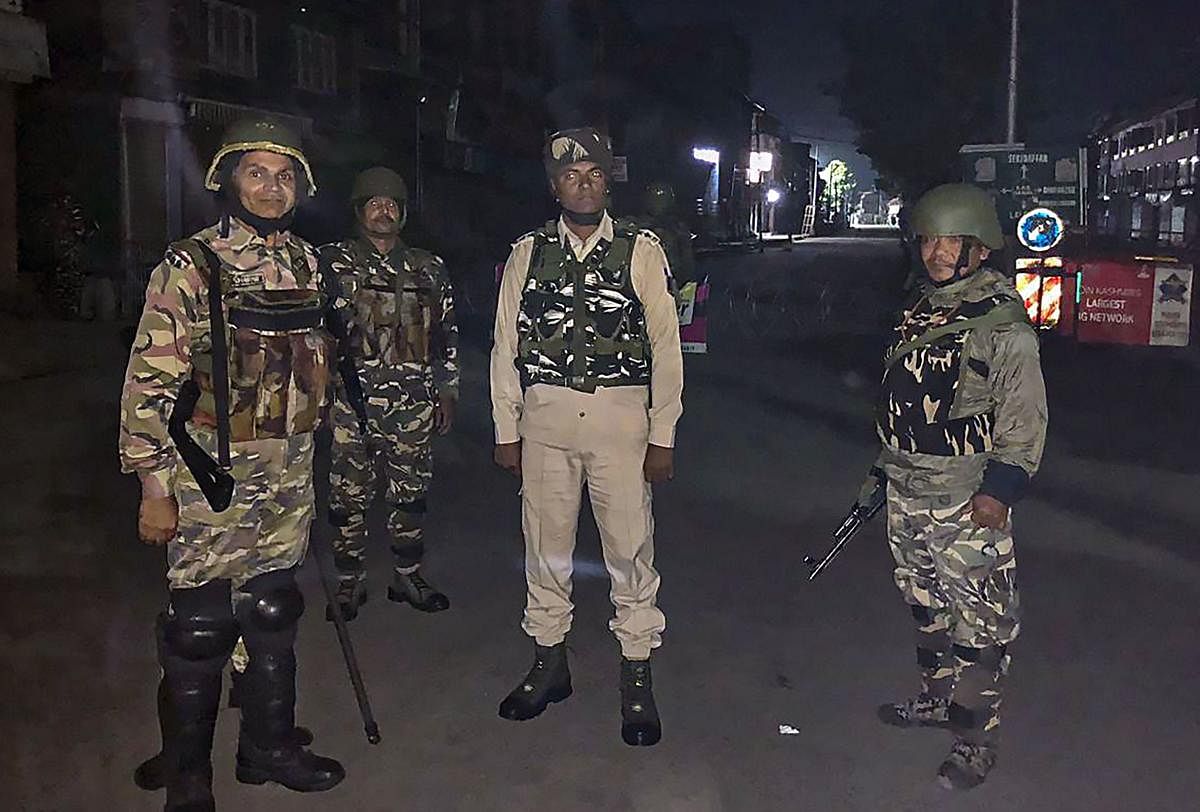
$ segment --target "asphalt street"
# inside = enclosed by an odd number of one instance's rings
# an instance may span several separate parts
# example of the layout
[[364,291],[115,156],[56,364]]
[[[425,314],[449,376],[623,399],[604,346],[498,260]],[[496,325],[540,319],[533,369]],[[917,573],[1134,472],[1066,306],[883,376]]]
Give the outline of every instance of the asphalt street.
[[[892,583],[882,521],[869,525],[819,581],[808,583],[801,556],[823,551],[875,454],[870,415],[885,325],[897,302],[905,268],[894,239],[814,239],[787,249],[704,259],[712,281],[710,355],[689,357],[674,481],[656,489],[657,552],[668,631],[652,662],[665,738],[654,748],[629,748],[619,740],[618,649],[605,624],[611,613],[597,535],[585,510],[576,558],[576,619],[569,643],[575,694],[531,722],[498,719],[495,707],[530,665],[530,644],[519,628],[524,592],[517,481],[492,466],[483,312],[468,316],[462,407],[455,433],[438,444],[425,570],[453,601],[450,611],[430,617],[384,599],[389,559],[379,514],[369,562],[371,598],[351,628],[384,741],[375,747],[365,740],[311,559],[301,575],[309,609],[301,622],[298,718],[316,732],[316,751],[342,759],[349,777],[332,792],[308,796],[236,783],[232,774],[238,712],[222,711],[213,757],[219,810],[722,812],[925,810],[1055,812],[1179,812],[1196,809],[1200,786],[1196,675],[1200,667],[1200,511],[1195,354],[1085,347],[1048,339],[1043,347],[1052,421],[1044,469],[1014,517],[1025,622],[1014,652],[1000,763],[985,785],[964,795],[940,790],[933,777],[952,740],[944,730],[893,730],[877,722],[874,707],[917,688],[909,616]],[[116,456],[117,397],[125,360],[116,326],[0,320],[0,419],[5,427],[0,484],[0,810],[159,810],[163,799],[133,786],[131,770],[158,747],[152,619],[164,604],[163,553],[136,540],[137,482],[119,474]],[[330,530],[322,519],[314,527],[314,550],[326,550]]]

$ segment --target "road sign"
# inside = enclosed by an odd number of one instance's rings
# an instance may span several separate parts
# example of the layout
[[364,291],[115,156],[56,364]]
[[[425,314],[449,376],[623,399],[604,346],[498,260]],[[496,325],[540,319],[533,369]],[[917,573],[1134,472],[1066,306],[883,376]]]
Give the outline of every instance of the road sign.
[[1018,239],[1023,246],[1035,252],[1045,252],[1055,247],[1061,240],[1065,232],[1064,224],[1061,216],[1051,209],[1039,207],[1023,214],[1018,221],[1016,230]]
[[1002,223],[1011,234],[1022,215],[1036,208],[1049,209],[1061,218],[1065,226],[1081,223],[1080,201],[1079,154],[1076,148],[1035,148],[1020,143],[1010,144],[973,144],[960,148],[964,181],[984,187],[996,196],[998,212]]

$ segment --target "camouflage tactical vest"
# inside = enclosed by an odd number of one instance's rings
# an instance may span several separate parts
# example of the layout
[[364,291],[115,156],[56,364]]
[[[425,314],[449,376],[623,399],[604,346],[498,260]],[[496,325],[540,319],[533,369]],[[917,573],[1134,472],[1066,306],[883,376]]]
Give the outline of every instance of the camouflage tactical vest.
[[589,393],[600,387],[647,385],[650,381],[651,360],[644,311],[633,287],[631,276],[631,255],[638,231],[631,222],[615,221],[613,242],[602,239],[581,263],[563,243],[554,220],[535,233],[533,252],[517,320],[518,350],[516,362],[524,388],[540,383],[566,387]]
[[[328,386],[334,355],[332,339],[324,328],[325,295],[316,289],[311,268],[304,250],[289,242],[286,250],[299,287],[287,290],[265,289],[260,276],[251,282],[223,262],[220,267],[220,286],[227,353],[229,440],[233,442],[284,438],[314,431],[328,402]],[[193,375],[202,393],[192,420],[216,428],[218,408],[213,377],[214,363],[213,352],[193,355]],[[172,246],[190,257],[207,283],[210,278],[209,264],[194,240],[184,240]]]
[[401,248],[402,263],[394,271],[377,257],[370,256],[357,239],[349,245],[349,253],[356,268],[366,270],[353,295],[355,331],[351,338],[355,353],[366,362],[381,361],[386,368],[408,363],[427,365],[445,356],[445,339],[442,332],[441,297],[436,293],[434,276],[426,270],[433,255],[416,249]]
[[[950,414],[959,385],[963,351],[970,329],[963,329],[945,334],[902,355],[886,368],[876,415],[876,432],[885,445],[901,451],[942,456],[960,456],[991,451],[993,442],[994,414],[990,412],[951,419]],[[936,308],[924,297],[906,312],[887,355],[891,357],[896,349],[932,330],[983,316],[1010,301],[1005,296],[994,296],[977,302],[961,302],[950,307]]]

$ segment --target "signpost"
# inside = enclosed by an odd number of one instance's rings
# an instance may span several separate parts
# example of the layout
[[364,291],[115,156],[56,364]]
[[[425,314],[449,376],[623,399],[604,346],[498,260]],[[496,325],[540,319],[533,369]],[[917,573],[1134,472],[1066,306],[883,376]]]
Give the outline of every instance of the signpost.
[[964,181],[986,188],[995,195],[1001,222],[1008,234],[1015,236],[1017,222],[1024,215],[1038,208],[1048,209],[1059,216],[1066,227],[1082,225],[1080,192],[1079,151],[1073,148],[1033,148],[1021,143],[964,145],[960,150]]

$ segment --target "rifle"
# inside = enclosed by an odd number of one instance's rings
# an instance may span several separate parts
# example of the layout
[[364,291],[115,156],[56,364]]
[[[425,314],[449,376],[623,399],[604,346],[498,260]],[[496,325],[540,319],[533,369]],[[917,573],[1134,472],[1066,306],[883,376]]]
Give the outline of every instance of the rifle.
[[870,473],[876,480],[876,486],[865,499],[861,498],[855,502],[834,535],[834,544],[819,562],[811,556],[806,555],[802,562],[810,567],[809,581],[814,580],[840,553],[844,547],[861,529],[869,521],[879,512],[886,502],[887,477],[880,468],[872,468]]
[[187,422],[191,417],[200,396],[200,389],[194,380],[188,379],[181,388],[168,421],[168,432],[180,456],[197,483],[213,511],[219,513],[227,509],[231,503],[235,481],[229,472],[200,447],[187,431]]
[[331,614],[342,653],[356,698],[367,739],[372,745],[380,743],[381,737],[377,723],[373,716],[362,675],[356,657],[346,622],[335,599],[335,593],[329,575],[328,568],[319,550],[313,549],[313,555],[316,560],[319,576]]

